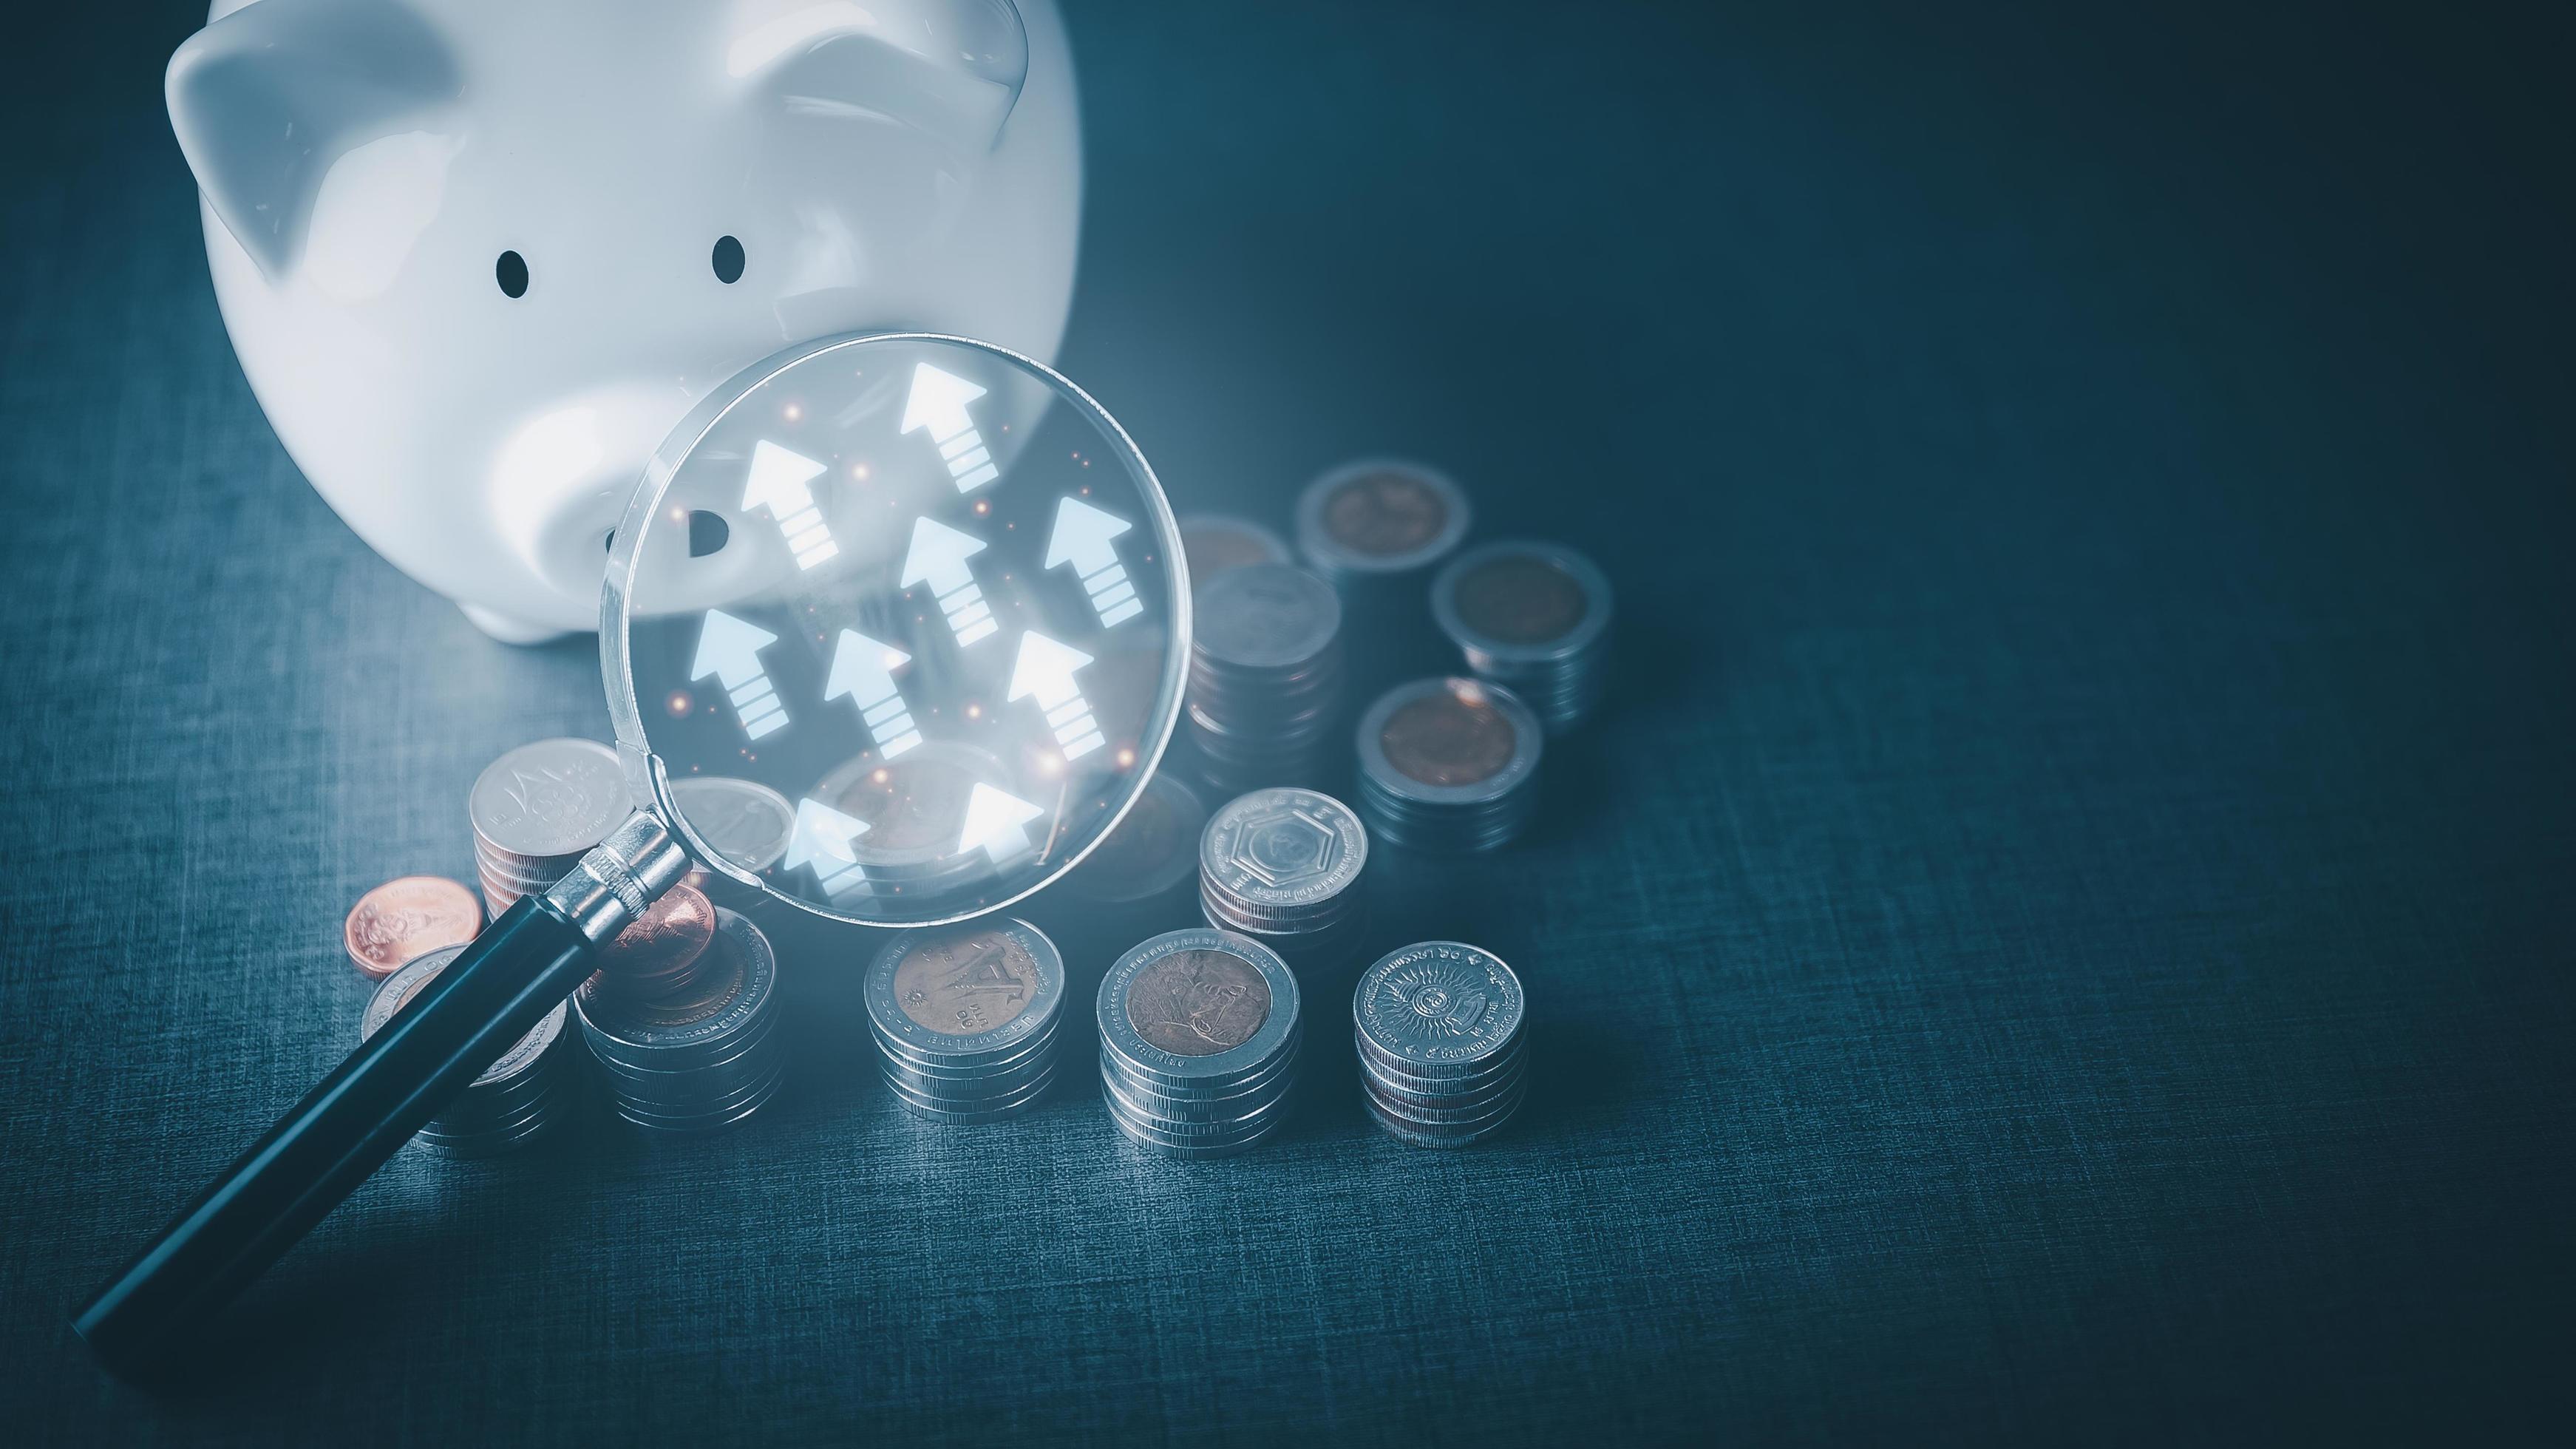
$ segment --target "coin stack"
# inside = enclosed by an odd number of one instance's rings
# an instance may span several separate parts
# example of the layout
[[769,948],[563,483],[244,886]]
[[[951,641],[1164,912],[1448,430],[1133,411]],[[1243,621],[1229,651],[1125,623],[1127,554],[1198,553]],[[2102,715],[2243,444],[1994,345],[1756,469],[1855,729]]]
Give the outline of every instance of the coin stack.
[[1202,911],[1210,925],[1250,936],[1304,970],[1328,969],[1349,957],[1356,936],[1367,928],[1364,894],[1359,887],[1368,852],[1368,835],[1357,815],[1339,801],[1313,790],[1280,787],[1254,791],[1227,803],[1211,817],[1200,839],[1199,872]]
[[1467,551],[1444,566],[1434,580],[1431,596],[1433,615],[1474,676],[1510,688],[1530,704],[1550,733],[1562,733],[1581,721],[1597,702],[1606,681],[1612,599],[1606,576],[1583,554],[1554,543],[1513,541],[1486,544]]
[[[416,1140],[433,1152],[454,1157],[482,1157],[508,1152],[533,1140],[568,1114],[579,1093],[577,1077],[563,1049],[567,1009],[559,1004],[417,1134]],[[362,1016],[361,1041],[370,1038],[465,949],[456,944],[424,954],[383,979]]]
[[620,990],[608,972],[594,977],[575,992],[572,1004],[592,1053],[611,1088],[619,1117],[641,1128],[671,1133],[714,1129],[745,1119],[774,1097],[786,1075],[785,1039],[776,1024],[776,962],[767,938],[743,916],[718,908],[712,940],[681,990],[651,996]]
[[[782,794],[762,784],[734,777],[686,776],[669,782],[674,809],[697,839],[729,863],[754,876],[765,877],[786,852],[794,825],[794,808]],[[739,909],[760,898],[756,888],[702,866],[690,872],[690,882],[720,904]]]
[[1194,599],[1210,578],[1225,570],[1257,563],[1290,563],[1289,551],[1278,535],[1262,525],[1234,516],[1199,514],[1182,517],[1177,523]]
[[468,795],[478,873],[490,915],[497,918],[522,896],[543,893],[633,812],[616,754],[606,746],[586,739],[554,737],[505,752],[481,773]]
[[1411,849],[1460,852],[1494,850],[1517,836],[1535,812],[1543,730],[1535,714],[1509,690],[1474,679],[1437,678],[1410,682],[1386,693],[1363,716],[1357,733],[1360,802],[1377,837]]
[[1161,901],[1198,873],[1201,838],[1209,815],[1196,794],[1166,771],[1153,775],[1122,821],[1063,882],[1066,893],[1100,904],[1128,906]]
[[1509,967],[1488,952],[1459,942],[1436,941],[1411,945],[1385,956],[1363,973],[1353,1001],[1355,1040],[1370,1115],[1390,1134],[1417,1147],[1456,1147],[1476,1142],[1501,1129],[1526,1097],[1525,999],[1520,982]]
[[717,927],[717,910],[705,894],[683,881],[668,890],[602,948],[597,981],[602,995],[641,999],[671,997],[690,991],[699,973],[711,965],[709,953]]
[[941,932],[904,932],[875,959],[863,991],[888,1088],[903,1107],[924,1120],[947,1124],[988,1123],[1019,1115],[1037,1102],[1052,1083],[1066,979],[1061,955],[1045,934],[1017,919],[993,919]]
[[832,770],[809,792],[813,799],[867,824],[869,829],[849,843],[858,870],[845,877],[855,888],[897,896],[910,892],[936,894],[994,870],[987,851],[957,851],[959,826],[978,783],[1011,778],[997,757],[970,745],[948,740],[929,740],[890,761],[863,754]]
[[1312,575],[1283,564],[1250,564],[1217,574],[1199,594],[1188,681],[1189,731],[1208,783],[1229,792],[1266,784],[1309,781],[1317,777],[1336,725],[1342,699],[1341,605],[1333,590]]
[[1420,464],[1390,458],[1353,462],[1321,475],[1300,496],[1296,517],[1297,546],[1311,569],[1344,590],[1418,578],[1457,548],[1470,526],[1471,512],[1465,493],[1446,475]]
[[1179,1157],[1214,1157],[1246,1150],[1273,1133],[1289,1112],[1301,1032],[1297,981],[1275,952],[1235,932],[1195,928],[1155,936],[1124,954],[1105,976],[1097,1000],[1106,1109],[1117,1128],[1139,1144]]

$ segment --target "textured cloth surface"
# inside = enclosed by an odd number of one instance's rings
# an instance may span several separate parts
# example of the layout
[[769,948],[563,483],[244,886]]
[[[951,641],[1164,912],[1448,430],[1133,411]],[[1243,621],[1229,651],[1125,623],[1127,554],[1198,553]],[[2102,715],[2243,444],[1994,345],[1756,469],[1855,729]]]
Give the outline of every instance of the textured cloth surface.
[[[1112,1132],[1072,1043],[1073,1087],[1009,1129],[922,1131],[875,1082],[854,980],[873,937],[784,931],[796,1090],[746,1130],[680,1147],[639,1144],[599,1120],[528,1159],[452,1166],[406,1150],[243,1300],[189,1384],[152,1397],[98,1376],[64,1324],[80,1297],[352,1042],[368,986],[339,955],[340,917],[364,887],[409,871],[470,875],[465,786],[505,746],[607,728],[588,644],[506,649],[367,552],[297,476],[231,359],[157,85],[188,6],[20,36],[0,203],[0,790],[0,1419],[15,1442],[960,1442],[1093,1437],[1182,1444],[1840,1438],[1962,1441],[2522,1437],[2563,1393],[2571,1223],[2569,244],[2562,20],[2299,18],[2210,10],[1663,8],[1075,5],[1091,168],[1080,295],[1063,364],[1137,435],[1181,506],[1268,516],[1322,466],[1380,449],[1441,461],[1475,493],[1483,536],[1559,536],[1595,554],[1620,588],[1619,678],[1599,726],[1552,749],[1536,835],[1488,862],[1380,859],[1380,938],[1468,937],[1518,965],[1533,999],[1536,1087],[1515,1131],[1467,1155],[1408,1151],[1366,1125],[1338,999],[1316,1002],[1308,1101],[1285,1141],[1215,1164],[1143,1158]],[[1042,906],[1087,992],[1114,951],[1171,921],[1082,922]]]

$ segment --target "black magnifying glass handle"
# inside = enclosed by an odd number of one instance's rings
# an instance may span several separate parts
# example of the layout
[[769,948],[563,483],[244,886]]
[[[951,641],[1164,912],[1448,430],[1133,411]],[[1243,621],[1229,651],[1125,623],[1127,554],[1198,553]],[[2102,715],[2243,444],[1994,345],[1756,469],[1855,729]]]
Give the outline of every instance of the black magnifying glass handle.
[[593,973],[598,949],[683,876],[688,858],[662,822],[639,811],[544,895],[523,897],[236,1159],[78,1313],[73,1326],[106,1367],[125,1376],[146,1377],[247,1283],[263,1271]]

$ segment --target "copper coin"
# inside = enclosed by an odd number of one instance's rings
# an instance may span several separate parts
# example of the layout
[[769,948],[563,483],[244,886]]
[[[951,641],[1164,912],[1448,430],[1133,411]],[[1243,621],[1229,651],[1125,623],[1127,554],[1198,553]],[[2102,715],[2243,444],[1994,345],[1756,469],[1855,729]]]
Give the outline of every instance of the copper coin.
[[1510,721],[1475,689],[1438,690],[1402,706],[1388,719],[1380,735],[1388,763],[1410,778],[1435,786],[1470,785],[1493,777],[1513,761],[1518,735]]
[[1582,586],[1562,568],[1544,558],[1516,554],[1492,558],[1469,569],[1456,583],[1456,607],[1461,621],[1478,632],[1510,644],[1538,644],[1566,637],[1585,619],[1589,606]]
[[1126,995],[1128,1020],[1139,1035],[1154,1046],[1181,1056],[1210,1056],[1243,1045],[1266,1023],[1271,1011],[1270,987],[1257,967],[1232,953],[1207,949],[1185,949],[1156,962],[1137,975]]
[[344,945],[351,960],[370,977],[383,978],[427,952],[473,940],[484,922],[481,906],[467,887],[447,878],[412,875],[389,881],[364,894],[344,923]]
[[1358,554],[1383,557],[1419,550],[1438,536],[1449,518],[1448,501],[1415,474],[1391,470],[1367,472],[1344,482],[1324,501],[1323,519],[1332,539]]
[[600,970],[606,981],[624,985],[673,985],[685,980],[713,939],[716,926],[715,908],[704,894],[684,883],[676,885],[647,907],[643,914],[612,939],[603,952]]

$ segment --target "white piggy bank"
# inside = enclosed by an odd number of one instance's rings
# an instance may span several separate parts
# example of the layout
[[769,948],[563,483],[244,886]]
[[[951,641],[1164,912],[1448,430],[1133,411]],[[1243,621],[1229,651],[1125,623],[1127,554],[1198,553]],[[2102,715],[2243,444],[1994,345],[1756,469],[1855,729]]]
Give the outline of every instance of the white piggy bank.
[[[369,545],[497,637],[518,642],[597,627],[605,544],[652,449],[706,391],[785,344],[843,331],[920,329],[967,334],[1051,360],[1070,302],[1081,184],[1071,57],[1047,0],[419,0],[218,0],[209,23],[173,55],[166,91],[175,133],[200,186],[215,291],[246,376],[286,448],[327,501]],[[700,548],[721,550],[727,527],[693,529]]]

